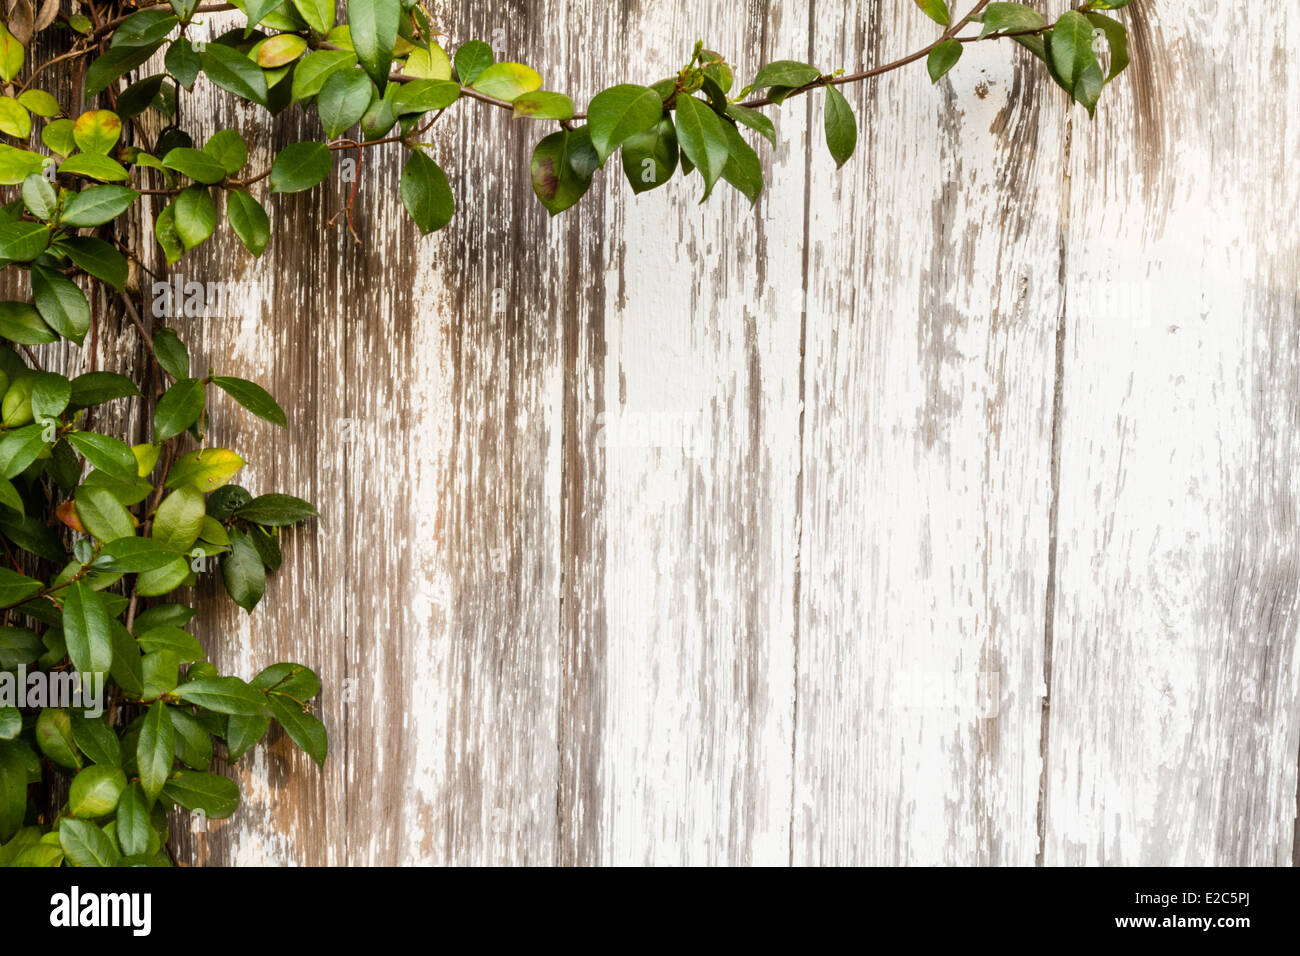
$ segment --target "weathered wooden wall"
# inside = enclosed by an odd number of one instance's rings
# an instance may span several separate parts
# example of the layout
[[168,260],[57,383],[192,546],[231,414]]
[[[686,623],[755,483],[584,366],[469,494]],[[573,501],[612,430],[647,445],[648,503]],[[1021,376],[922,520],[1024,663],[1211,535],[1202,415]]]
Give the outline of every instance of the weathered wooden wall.
[[[284,656],[320,670],[333,753],[323,773],[281,740],[234,770],[249,788],[240,813],[191,837],[204,863],[1283,864],[1292,862],[1300,737],[1300,556],[1296,536],[1300,409],[1300,188],[1286,161],[1300,154],[1295,63],[1300,17],[1291,6],[1142,0],[1130,7],[1136,62],[1090,123],[1010,44],[973,47],[949,79],[932,88],[921,65],[846,91],[863,115],[860,151],[839,175],[820,145],[820,98],[801,99],[782,113],[769,190],[752,210],[733,194],[696,206],[698,180],[637,199],[607,174],[578,209],[551,222],[532,197],[524,169],[538,130],[466,103],[435,137],[458,194],[459,216],[444,233],[421,241],[396,203],[397,154],[365,163],[358,244],[326,226],[345,189],[270,199],[282,226],[267,257],[254,263],[228,237],[176,266],[188,277],[248,281],[256,291],[240,308],[181,323],[213,368],[265,382],[291,413],[288,433],[229,413],[214,437],[260,451],[248,485],[297,492],[321,506],[323,526],[293,535],[266,604],[251,618],[227,609],[205,635],[218,661],[247,675]],[[447,2],[436,9],[453,42],[485,36],[582,100],[608,83],[668,74],[697,37],[728,53],[744,74],[777,57],[855,68],[922,46],[935,31],[908,0]],[[257,159],[315,128],[298,115],[271,123],[203,87],[189,114],[209,126],[257,126]]]

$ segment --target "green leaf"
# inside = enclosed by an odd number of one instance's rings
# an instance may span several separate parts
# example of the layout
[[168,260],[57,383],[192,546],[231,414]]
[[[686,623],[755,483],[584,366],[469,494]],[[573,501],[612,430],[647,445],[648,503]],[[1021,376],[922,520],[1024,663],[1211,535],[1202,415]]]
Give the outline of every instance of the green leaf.
[[6,96],[0,98],[0,131],[16,139],[24,141],[30,136],[32,126],[30,114],[13,98]]
[[1060,80],[1076,101],[1088,108],[1090,112],[1095,108],[1104,80],[1100,64],[1093,44],[1094,28],[1086,16],[1074,10],[1061,15],[1050,35],[1049,50],[1052,66]]
[[97,226],[112,220],[129,208],[139,194],[128,187],[106,185],[88,188],[70,197],[65,206],[61,221],[64,225],[80,227]]
[[[413,150],[404,168],[399,185],[402,202],[421,232],[426,235],[442,228],[450,222],[454,214],[454,197],[444,172],[434,161],[418,150]],[[283,412],[277,423],[283,425]]]
[[167,264],[174,264],[184,253],[184,247],[175,226],[175,203],[170,203],[157,216],[155,220],[155,236],[164,252]]
[[683,153],[701,173],[705,182],[704,200],[708,198],[715,184],[722,174],[730,155],[730,149],[723,122],[713,110],[699,99],[689,96],[679,96],[676,102],[677,112],[676,126],[678,139]]
[[399,116],[414,113],[424,113],[434,110],[445,109],[459,98],[461,90],[459,84],[447,81],[421,79],[401,84],[390,96],[392,112]]
[[229,530],[230,550],[222,559],[221,566],[223,581],[228,592],[237,605],[250,613],[264,595],[266,570],[258,550],[247,535],[235,528]]
[[570,97],[562,93],[538,90],[518,97],[513,102],[513,116],[517,118],[528,118],[538,120],[566,120],[572,117],[576,111]]
[[86,236],[65,236],[58,241],[56,251],[65,255],[79,268],[88,274],[105,282],[121,292],[127,278],[128,268],[126,258],[110,244],[98,238]]
[[188,551],[196,541],[206,512],[202,494],[195,489],[186,487],[178,489],[166,497],[158,508],[152,530],[152,537],[167,547],[183,553]]
[[320,516],[315,507],[302,499],[283,494],[267,494],[258,497],[235,510],[235,515],[253,523],[265,526],[287,526]]
[[228,760],[232,763],[259,742],[270,728],[271,718],[263,716],[247,716],[231,715],[228,721],[226,738],[227,742]]
[[164,796],[190,811],[201,811],[210,819],[222,819],[230,816],[237,809],[239,801],[239,788],[232,780],[213,774],[197,771],[181,771],[169,781],[163,791]]
[[936,83],[953,68],[960,59],[964,48],[962,43],[958,40],[949,38],[938,43],[930,52],[927,59],[927,69],[932,82]]
[[175,228],[186,250],[193,248],[210,237],[215,228],[217,214],[215,204],[208,187],[196,185],[184,189],[177,197],[174,204]]
[[201,381],[193,379],[181,379],[168,389],[158,401],[154,415],[155,442],[160,443],[182,433],[198,420],[203,411],[205,402],[204,386]]
[[192,89],[202,66],[201,60],[191,41],[185,37],[179,37],[170,44],[164,58],[164,66],[171,75],[188,90]]
[[336,71],[325,80],[317,98],[317,108],[320,119],[327,136],[332,139],[337,137],[360,121],[369,106],[375,86],[364,71],[353,69]]
[[328,176],[332,162],[331,150],[324,142],[305,141],[291,144],[279,153],[273,164],[270,179],[272,192],[287,193],[299,192],[313,187],[321,182]]
[[824,129],[827,146],[838,168],[843,166],[855,150],[857,139],[857,124],[851,107],[846,98],[833,86],[827,86],[824,116]]
[[117,767],[121,766],[122,756],[119,739],[106,717],[86,717],[74,713],[70,715],[73,738],[76,745],[93,763]]
[[[23,182],[27,176],[40,173],[51,160],[46,156],[0,143],[0,185],[11,185]],[[56,132],[62,128],[57,125],[66,121],[55,121],[42,129],[42,139],[48,146],[51,139],[57,141]],[[71,122],[67,123],[67,130],[71,129]]]
[[76,407],[85,408],[121,398],[137,397],[141,394],[133,381],[125,376],[114,372],[100,371],[84,373],[71,381],[71,404]]
[[158,41],[137,46],[121,46],[110,48],[107,52],[93,60],[86,72],[84,80],[84,92],[87,99],[104,92],[113,81],[147,61],[161,45],[162,41]]
[[663,116],[653,128],[630,138],[623,143],[621,156],[624,173],[635,193],[642,193],[658,187],[669,181],[677,168],[679,149],[675,128],[670,116]]
[[171,711],[171,716],[176,732],[176,745],[177,755],[185,765],[196,770],[206,770],[211,766],[213,754],[212,742],[210,732],[200,720],[183,709],[178,708]]
[[471,85],[494,61],[494,55],[491,48],[487,43],[477,40],[471,40],[462,45],[455,54],[454,63],[456,75],[460,82],[465,85]]
[[82,581],[77,581],[65,589],[63,629],[70,659],[78,672],[107,674],[110,669],[113,656],[109,622],[110,618],[101,596]]
[[17,737],[22,731],[22,713],[15,707],[7,705],[0,705],[0,740],[11,740]]
[[12,35],[4,24],[0,22],[0,78],[7,84],[13,81],[22,68],[25,57],[25,46]]
[[226,176],[226,169],[218,159],[206,151],[187,147],[177,147],[170,150],[161,160],[163,166],[180,173],[200,183],[213,184],[221,182]]
[[177,335],[171,329],[159,328],[153,332],[152,341],[155,355],[163,369],[175,379],[185,379],[189,377],[190,359],[187,349]]
[[59,824],[59,842],[67,860],[75,867],[114,867],[120,865],[121,857],[111,838],[99,827],[88,821],[69,818],[63,818]]
[[141,787],[149,801],[154,800],[163,789],[172,771],[174,756],[174,743],[175,731],[166,706],[162,701],[155,701],[148,709],[141,724],[136,749],[136,759]]
[[169,471],[166,482],[168,488],[190,488],[201,493],[210,492],[227,483],[245,465],[245,461],[234,452],[221,448],[209,448],[189,452],[179,458]]
[[330,75],[339,70],[350,66],[356,62],[356,54],[350,50],[322,50],[311,52],[298,63],[294,69],[291,97],[294,103],[317,95]]
[[21,194],[23,201],[29,212],[39,219],[47,221],[53,218],[58,206],[58,200],[53,188],[44,176],[34,173],[26,177],[22,184]]
[[751,87],[757,89],[771,87],[783,87],[798,88],[818,80],[821,75],[820,71],[811,65],[789,60],[781,60],[768,64],[760,70]]
[[542,78],[535,70],[523,64],[511,62],[492,64],[482,70],[471,85],[477,92],[507,101],[512,101],[518,97],[540,89],[542,85]]
[[137,856],[145,854],[148,850],[151,837],[155,836],[150,820],[149,807],[150,801],[139,782],[130,784],[121,795],[117,806],[116,823],[116,835],[124,853],[128,856]]
[[0,740],[0,840],[8,840],[22,827],[26,812],[28,781],[24,753],[30,754],[30,749],[18,742]]
[[103,155],[88,153],[79,153],[69,157],[58,168],[59,174],[70,175],[77,175],[103,182],[114,182],[126,180],[128,176],[127,172],[118,162]]
[[[40,581],[17,572],[4,568],[0,568],[0,607],[8,607],[17,604],[40,591],[43,585]],[[7,657],[0,656],[0,668],[7,669],[11,666]]]
[[83,765],[74,742],[71,719],[67,709],[47,707],[39,713],[35,729],[35,740],[42,753],[55,764],[68,769],[78,769]]
[[267,106],[268,89],[265,75],[261,68],[246,56],[229,46],[214,42],[208,44],[199,55],[202,70],[215,85],[229,92],[263,106]]
[[234,233],[253,256],[261,256],[269,242],[270,234],[270,225],[268,216],[259,202],[245,192],[234,190],[227,192],[226,214]]
[[328,33],[333,27],[335,23],[335,6],[333,0],[292,0],[293,5],[311,29],[322,36]]
[[397,36],[401,7],[400,0],[348,0],[347,6],[348,20],[353,47],[362,66],[381,93],[385,90]]
[[593,173],[599,164],[599,158],[592,144],[586,126],[575,130],[561,130],[546,137],[538,143],[531,160],[530,173],[534,192],[550,214],[554,216],[575,204],[585,193],[590,186]]
[[42,640],[32,632],[22,628],[0,626],[0,668],[11,670],[21,665],[31,664],[41,656]]
[[36,306],[45,322],[56,332],[79,345],[83,342],[90,325],[91,313],[89,304],[83,292],[74,282],[58,273],[40,266],[33,266],[31,272],[32,291]]
[[662,99],[652,88],[631,84],[622,84],[602,91],[593,98],[588,109],[588,122],[592,143],[603,166],[608,156],[631,137],[649,130],[658,124],[664,113]]
[[777,146],[775,127],[770,119],[765,115],[755,110],[735,104],[729,104],[726,109],[726,115],[740,123],[760,133],[773,147]]
[[76,490],[74,497],[77,513],[85,529],[98,541],[106,542],[133,535],[134,525],[130,514],[111,492],[105,488],[84,484]]
[[724,179],[749,199],[752,205],[756,201],[763,187],[763,179],[761,163],[753,148],[747,143],[736,128],[730,124],[723,122],[723,130],[727,138],[729,154],[722,173]]
[[166,594],[190,580],[192,573],[187,559],[179,559],[172,563],[140,574],[136,582],[136,592],[142,597],[150,597]]
[[25,504],[10,480],[0,480],[0,506],[6,507],[21,515],[25,515]]
[[94,566],[112,573],[136,573],[153,570],[168,565],[183,555],[163,542],[155,539],[126,536],[105,544]]
[[48,328],[36,309],[27,303],[14,301],[0,302],[0,336],[18,344],[31,345],[49,344],[58,340],[58,335]]
[[982,15],[983,28],[979,36],[983,38],[995,33],[1009,33],[1040,29],[1046,25],[1046,21],[1038,11],[1023,3],[995,2],[989,4]]
[[137,461],[130,447],[116,438],[89,432],[73,431],[65,436],[70,445],[82,454],[91,465],[111,475],[129,480],[137,477]]
[[328,748],[327,733],[323,724],[314,716],[306,712],[300,704],[281,695],[272,693],[269,697],[269,705],[274,715],[291,739],[320,766],[324,765]]
[[73,779],[68,800],[69,810],[74,817],[92,819],[109,815],[117,809],[118,802],[127,785],[127,779],[122,770],[114,766],[92,765],[80,771]]
[[1125,70],[1129,63],[1128,38],[1126,27],[1116,19],[1097,13],[1088,13],[1087,18],[1092,25],[1102,31],[1105,36],[1110,53],[1109,67],[1105,82],[1109,83]]
[[44,426],[36,423],[8,431],[0,441],[0,479],[9,480],[14,478],[25,470],[48,445],[43,436]]
[[163,651],[173,654],[180,663],[190,663],[201,660],[206,656],[198,640],[187,632],[177,627],[168,625],[161,625],[142,632],[137,638],[140,647],[147,652],[152,653]]
[[30,261],[40,255],[48,247],[51,233],[49,226],[37,222],[0,222],[0,259],[22,262]]
[[945,0],[915,0],[916,4],[926,15],[937,23],[945,27],[950,25],[950,14]]
[[264,669],[250,682],[250,686],[261,691],[274,691],[301,702],[309,700],[321,692],[322,686],[319,678],[311,669],[300,664],[289,662],[279,662]]
[[38,372],[32,378],[32,392],[31,399],[34,418],[38,421],[48,418],[57,418],[66,408],[71,398],[71,382],[66,377],[53,373]]
[[17,101],[33,114],[48,118],[58,116],[62,109],[57,99],[45,91],[34,89],[29,89],[17,96]]
[[249,716],[265,715],[268,709],[266,696],[237,677],[218,677],[187,682],[174,689],[173,696],[190,703],[218,713]]
[[179,24],[179,18],[165,9],[155,8],[140,11],[129,16],[112,32],[111,47],[146,46],[160,42]]

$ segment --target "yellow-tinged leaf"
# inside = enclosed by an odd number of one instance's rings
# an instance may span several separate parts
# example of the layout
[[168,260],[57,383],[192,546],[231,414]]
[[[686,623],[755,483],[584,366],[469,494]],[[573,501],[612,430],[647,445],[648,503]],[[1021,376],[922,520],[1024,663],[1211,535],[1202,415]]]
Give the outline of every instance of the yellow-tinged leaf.
[[7,97],[0,97],[0,132],[20,140],[27,140],[30,135],[32,126],[30,116],[27,110],[14,99]]
[[41,172],[49,158],[39,154],[5,144],[0,144],[0,185],[15,185],[23,182],[28,175]]
[[245,461],[233,451],[220,448],[212,448],[193,451],[181,456],[169,471],[165,485],[170,488],[190,488],[200,492],[207,493],[227,483],[244,466]]
[[57,116],[61,111],[60,103],[50,94],[42,90],[26,90],[17,97],[19,103],[32,113],[46,118]]
[[77,146],[86,153],[106,155],[117,142],[121,134],[122,124],[120,118],[110,110],[93,110],[83,114],[75,121],[73,129],[73,138]]
[[259,43],[252,52],[255,62],[264,69],[274,69],[290,63],[306,51],[307,45],[305,38],[289,34],[279,34]]
[[478,92],[504,100],[511,101],[524,94],[540,89],[542,85],[542,78],[535,70],[523,64],[507,62],[495,64],[484,69],[471,86]]
[[156,465],[161,451],[161,446],[147,443],[133,446],[131,449],[136,459],[138,475],[142,478],[148,477]]
[[22,69],[25,55],[25,50],[23,46],[4,24],[0,22],[0,79],[7,83],[11,82]]
[[435,43],[431,43],[429,52],[419,48],[412,50],[404,65],[402,72],[406,75],[427,79],[448,81],[452,79],[452,66],[449,58],[445,51]]

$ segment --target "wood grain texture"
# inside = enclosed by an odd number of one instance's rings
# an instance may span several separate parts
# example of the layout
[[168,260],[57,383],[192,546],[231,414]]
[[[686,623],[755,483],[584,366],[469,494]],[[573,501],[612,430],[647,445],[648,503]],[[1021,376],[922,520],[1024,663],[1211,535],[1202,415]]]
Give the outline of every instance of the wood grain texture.
[[[1045,862],[1063,864],[1276,865],[1292,863],[1300,718],[1300,562],[1296,531],[1300,363],[1295,212],[1300,195],[1288,167],[1299,145],[1287,102],[1296,81],[1276,71],[1300,38],[1300,18],[1293,9],[1186,10],[1175,3],[1151,4],[1148,40],[1156,84],[1128,84],[1095,124],[1073,123],[1064,293],[1067,313],[1060,453],[1060,491]],[[1138,111],[1150,117],[1137,133],[1129,125]],[[1186,103],[1209,99],[1219,108],[1185,109]]]
[[[1027,864],[1034,859],[1050,474],[1051,425],[1059,256],[1054,219],[1031,211],[1054,206],[1064,108],[1020,75],[1018,50],[972,47],[950,79],[933,88],[909,70],[853,93],[868,119],[862,153],[837,178],[821,149],[812,150],[800,570],[798,695],[792,861],[821,864]],[[853,10],[819,6],[813,49],[840,62],[880,63],[925,44],[934,31],[901,0],[873,5],[864,22]]]
[[[1189,11],[1172,0],[1146,0],[1135,26],[1136,63],[1089,123],[1011,43],[972,46],[949,78],[932,87],[921,64],[846,92],[862,117],[859,153],[837,174],[821,143],[821,96],[794,101],[778,114],[783,147],[763,152],[770,187],[754,209],[725,186],[703,207],[697,176],[634,200],[614,160],[579,208],[550,220],[530,193],[526,159],[543,128],[464,103],[433,130],[434,153],[454,184],[458,217],[442,234],[419,239],[396,200],[399,151],[368,151],[355,241],[325,224],[344,202],[342,154],[325,189],[268,201],[280,225],[267,256],[253,261],[226,235],[171,269],[192,279],[238,283],[233,303],[174,321],[202,369],[259,380],[286,406],[291,427],[282,433],[222,401],[212,439],[254,459],[243,483],[308,496],[325,515],[319,527],[285,535],[285,565],[251,618],[204,585],[202,638],[219,666],[247,677],[282,657],[317,668],[333,754],[323,772],[279,737],[229,770],[246,788],[236,817],[191,828],[179,852],[205,864],[907,864],[1290,863],[1293,852],[1300,725],[1296,504],[1298,372],[1296,186],[1284,162],[1300,150],[1288,110],[1300,18],[1288,11]],[[909,0],[652,4],[643,0],[443,1],[432,6],[452,45],[479,36],[583,102],[609,83],[672,74],[698,38],[728,54],[742,76],[774,58],[810,59],[826,70],[874,65],[930,42],[936,31]],[[186,109],[196,140],[225,125],[250,131],[259,170],[288,141],[321,135],[313,119],[236,107],[202,80]],[[117,363],[136,341],[106,322],[94,361]],[[1232,109],[1180,109],[1219,100],[1233,89]],[[47,354],[75,371],[89,358]]]

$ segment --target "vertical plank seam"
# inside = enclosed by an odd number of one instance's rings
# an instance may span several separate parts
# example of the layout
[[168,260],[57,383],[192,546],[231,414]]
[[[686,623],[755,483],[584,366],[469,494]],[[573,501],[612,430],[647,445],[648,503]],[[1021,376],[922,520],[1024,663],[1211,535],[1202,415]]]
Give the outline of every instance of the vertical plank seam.
[[[792,646],[793,653],[792,676],[791,771],[788,835],[788,866],[794,866],[798,731],[799,711],[799,678],[801,623],[801,580],[805,421],[806,417],[806,353],[809,298],[812,156],[812,97],[805,97],[805,157],[801,270],[802,292],[798,369],[799,409],[797,451],[798,468],[794,494],[794,533],[795,549],[792,578]],[[816,2],[809,0],[807,62],[812,62],[814,55]]]
[[1060,301],[1055,339],[1055,361],[1050,453],[1050,501],[1048,519],[1048,560],[1044,615],[1043,694],[1040,710],[1040,769],[1036,824],[1038,842],[1035,857],[1035,867],[1044,867],[1048,808],[1048,777],[1051,693],[1052,689],[1054,637],[1054,614],[1056,605],[1058,532],[1060,496],[1060,457],[1061,453],[1067,317],[1067,291],[1068,227],[1071,178],[1068,171],[1072,144],[1072,116],[1066,120],[1063,168],[1067,171],[1064,177],[1059,228],[1058,263],[1058,289]]

